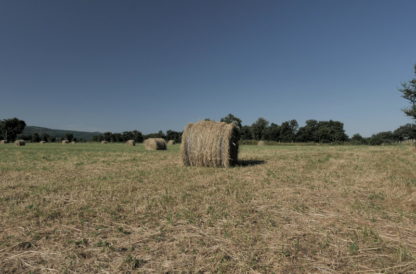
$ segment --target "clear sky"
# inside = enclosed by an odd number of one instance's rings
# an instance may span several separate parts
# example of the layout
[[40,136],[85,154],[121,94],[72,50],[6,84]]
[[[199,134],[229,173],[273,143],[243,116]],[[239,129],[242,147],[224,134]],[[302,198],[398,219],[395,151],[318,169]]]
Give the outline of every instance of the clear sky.
[[115,1],[92,0],[44,1],[0,0],[0,119],[14,117],[25,120],[28,124],[53,128],[96,131],[120,131],[138,129],[145,133],[168,129],[181,130],[187,123],[206,118],[218,119],[230,113],[240,117],[244,124],[251,124],[260,116],[278,124],[289,119],[297,119],[302,126],[307,119],[327,120],[332,119],[344,122],[348,134],[360,133],[367,136],[380,131],[391,130],[411,121],[401,111],[407,103],[397,90],[401,82],[411,80],[416,59],[416,0],[306,0],[302,1],[230,0],[184,0]]

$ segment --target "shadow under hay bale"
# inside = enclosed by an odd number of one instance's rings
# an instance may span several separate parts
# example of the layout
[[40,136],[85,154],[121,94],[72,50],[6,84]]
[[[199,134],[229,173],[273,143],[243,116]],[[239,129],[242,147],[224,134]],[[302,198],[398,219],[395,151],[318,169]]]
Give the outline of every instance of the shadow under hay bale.
[[162,138],[149,138],[144,141],[144,146],[146,150],[166,150],[166,141]]
[[175,140],[170,140],[166,143],[169,145],[174,145],[176,143]]
[[244,167],[248,166],[252,166],[264,164],[267,163],[263,160],[239,160],[237,164],[235,165],[238,166]]
[[225,167],[229,167],[238,163],[238,145],[240,134],[236,125],[223,122],[205,121],[200,121],[196,123],[191,123],[187,125],[182,135],[181,150],[182,159],[185,166]]
[[134,140],[128,140],[126,143],[126,144],[131,146],[135,146],[136,144]]
[[16,146],[25,146],[26,144],[27,143],[23,140],[16,140],[15,143]]

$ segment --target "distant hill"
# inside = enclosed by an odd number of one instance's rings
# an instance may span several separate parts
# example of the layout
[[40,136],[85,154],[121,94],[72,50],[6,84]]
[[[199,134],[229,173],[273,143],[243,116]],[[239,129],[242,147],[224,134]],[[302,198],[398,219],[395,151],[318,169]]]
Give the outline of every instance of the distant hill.
[[93,136],[99,135],[103,133],[97,132],[91,132],[81,131],[67,130],[53,129],[41,127],[33,126],[26,126],[22,134],[23,135],[32,135],[33,133],[37,133],[40,135],[45,134],[45,133],[53,137],[57,138],[61,138],[65,136],[65,134],[71,133],[75,136],[74,137],[78,139],[82,139],[88,141],[92,140]]

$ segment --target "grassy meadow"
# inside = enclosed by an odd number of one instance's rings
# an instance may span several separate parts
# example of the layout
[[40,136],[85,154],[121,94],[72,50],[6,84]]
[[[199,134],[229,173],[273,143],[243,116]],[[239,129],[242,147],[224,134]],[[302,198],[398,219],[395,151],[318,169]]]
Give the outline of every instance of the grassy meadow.
[[142,145],[132,147],[122,144],[29,144],[23,147],[0,145],[0,273],[137,273],[165,272],[300,273],[318,272],[323,273],[409,273],[416,272],[416,150],[410,146],[338,146],[316,145],[240,146],[240,165],[231,169],[182,167],[178,145],[169,146],[167,151],[145,151]]

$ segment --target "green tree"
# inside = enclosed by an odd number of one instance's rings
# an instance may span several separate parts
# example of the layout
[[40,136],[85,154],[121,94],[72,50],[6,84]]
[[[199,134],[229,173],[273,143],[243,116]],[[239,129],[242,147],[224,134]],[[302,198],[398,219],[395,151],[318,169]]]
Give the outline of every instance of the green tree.
[[71,133],[66,133],[65,135],[65,139],[69,141],[70,142],[74,140],[74,135]]
[[249,126],[242,126],[240,130],[240,135],[241,140],[251,140],[253,139],[251,127]]
[[[402,93],[402,97],[409,101],[410,103],[410,107],[408,108],[403,109],[404,113],[409,116],[416,120],[416,78],[415,76],[415,78],[407,82],[403,83],[402,82],[402,87],[398,90]],[[414,67],[414,71],[415,75],[416,76],[416,64]]]
[[33,133],[31,139],[31,140],[33,143],[37,143],[41,141],[41,139],[38,133]]
[[242,127],[242,120],[230,113],[226,116],[220,119],[222,120],[219,121],[229,123],[233,123],[240,128]]
[[17,135],[22,133],[25,127],[26,127],[26,123],[24,121],[17,118],[14,118],[10,119],[0,120],[0,135],[4,138],[2,139],[12,141],[16,140]]
[[409,139],[416,139],[416,125],[414,124],[410,124],[411,123],[401,126],[394,131],[393,134],[394,134],[396,139],[400,141],[406,140]]
[[254,123],[251,125],[253,139],[257,140],[261,140],[264,138],[264,134],[267,127],[268,127],[269,123],[266,119],[262,118],[258,118],[258,120]]
[[264,135],[264,139],[266,140],[273,141],[278,141],[280,137],[280,128],[277,124],[273,123],[271,123],[271,125],[265,129]]
[[177,143],[180,143],[181,141],[182,132],[179,132],[171,130],[167,130],[166,135],[166,140],[173,140]]
[[319,122],[316,120],[314,120],[310,119],[312,120],[307,120],[305,126],[300,128],[299,129],[297,133],[296,140],[300,142],[317,142],[316,133],[316,132],[319,127]]
[[41,136],[41,140],[47,142],[51,142],[51,136],[48,134],[47,133],[43,133]]
[[354,134],[351,138],[351,143],[354,144],[365,144],[367,143],[366,139],[359,134]]
[[282,125],[280,127],[280,140],[284,142],[292,142],[295,140],[298,127],[298,124],[296,120],[292,120],[282,123]]

